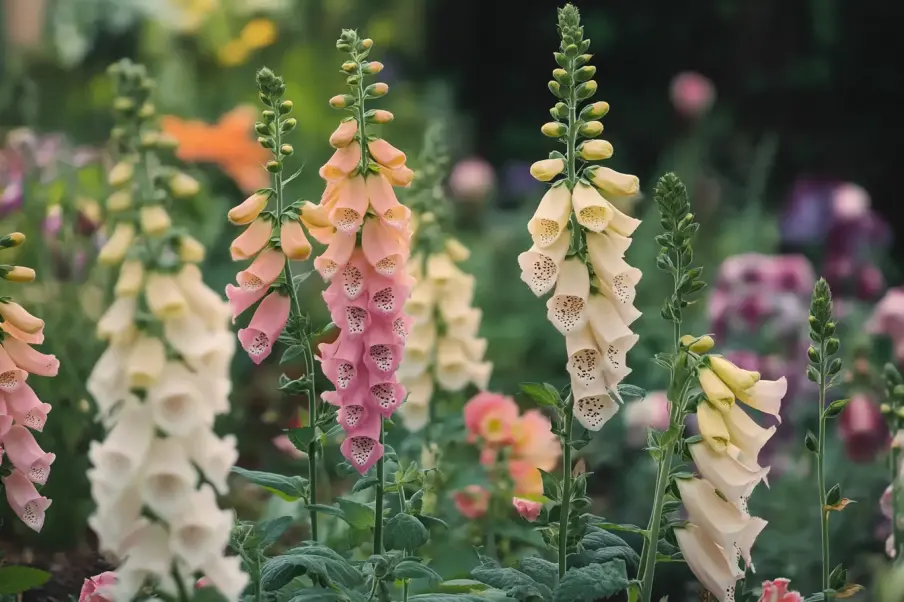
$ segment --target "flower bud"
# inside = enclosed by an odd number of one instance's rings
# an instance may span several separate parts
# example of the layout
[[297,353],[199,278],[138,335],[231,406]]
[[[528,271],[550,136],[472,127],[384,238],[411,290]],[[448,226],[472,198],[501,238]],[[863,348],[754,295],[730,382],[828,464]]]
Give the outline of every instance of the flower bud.
[[255,122],[255,130],[258,134],[263,135],[267,135],[272,133],[272,128],[270,124],[261,122]]
[[589,140],[582,143],[578,148],[578,154],[583,158],[590,161],[609,159],[613,154],[614,150],[611,144],[605,140]]
[[383,96],[387,94],[389,89],[388,84],[381,82],[376,83],[372,84],[365,89],[366,96],[373,98],[378,98]]
[[587,65],[579,69],[575,72],[575,78],[577,82],[585,82],[591,79],[595,75],[596,71],[596,67],[591,65]]
[[11,248],[16,247],[22,244],[26,239],[25,235],[19,232],[14,232],[3,236],[0,240],[0,248]]
[[366,50],[371,48],[373,45],[373,40],[369,38],[368,38],[361,40],[359,44],[361,48]]
[[275,147],[275,143],[273,139],[268,137],[261,136],[257,140],[262,147],[267,149],[271,149]]
[[568,129],[566,125],[558,122],[548,122],[541,127],[541,131],[546,137],[557,138],[563,136],[567,133]]
[[268,189],[263,191],[257,192],[250,196],[238,206],[232,208],[227,215],[229,221],[235,225],[247,225],[254,221],[266,207],[273,192],[272,190]]
[[272,110],[267,110],[262,111],[262,116],[267,124],[272,123],[276,118],[276,113]]
[[385,110],[375,110],[371,115],[369,121],[380,124],[385,124],[390,122],[394,119],[394,115],[390,112]]
[[584,107],[580,114],[580,118],[585,120],[590,119],[599,119],[605,116],[609,110],[609,103],[602,101],[598,101]]
[[189,198],[197,195],[200,190],[200,183],[194,178],[185,173],[179,172],[171,178],[169,184],[170,190],[174,198],[179,199]]
[[361,81],[361,75],[354,74],[347,77],[346,80],[347,85],[352,86],[357,86]]
[[570,57],[574,57],[578,55],[579,51],[576,45],[571,42],[564,50],[566,56]]
[[113,106],[114,110],[124,113],[131,112],[135,107],[135,103],[131,98],[125,97],[118,97],[114,99]]
[[826,353],[831,355],[837,352],[839,348],[840,344],[839,339],[833,337],[826,340]]
[[882,403],[880,406],[880,412],[884,415],[888,415],[892,413],[892,409],[890,405],[887,403]]
[[807,351],[807,355],[811,362],[818,363],[820,360],[820,355],[818,350],[814,346],[810,346]]
[[120,190],[113,193],[107,198],[106,205],[109,212],[119,212],[128,209],[132,203],[132,199],[131,192],[127,190]]
[[548,81],[548,88],[552,94],[559,98],[563,98],[563,97],[559,83],[555,81]]
[[575,95],[578,100],[583,100],[588,98],[592,96],[596,93],[597,89],[597,83],[593,80],[591,80],[579,85],[575,91]]
[[112,234],[99,252],[98,257],[98,262],[103,265],[114,265],[121,262],[130,247],[135,235],[134,227],[131,223],[121,222],[116,225]]
[[378,74],[384,69],[384,65],[381,62],[375,61],[366,64],[363,69],[363,72],[367,74]]
[[585,123],[580,127],[579,132],[583,136],[589,138],[593,138],[600,135],[604,129],[603,124],[599,121],[590,121]]
[[331,107],[338,109],[352,107],[355,103],[355,99],[353,96],[346,94],[342,94],[334,96],[330,99],[329,103]]
[[141,207],[139,212],[141,229],[143,233],[154,236],[159,235],[167,231],[171,226],[171,220],[169,214],[163,206],[159,205],[146,205]]
[[179,240],[179,256],[182,261],[188,263],[199,263],[204,260],[206,253],[205,247],[195,238],[187,234],[181,236]]
[[279,107],[279,111],[280,115],[285,115],[289,113],[293,110],[294,105],[291,100],[285,100],[280,103]]
[[271,173],[278,173],[282,171],[282,164],[278,161],[272,160],[267,162],[266,167],[267,171]]
[[141,107],[138,112],[138,117],[144,119],[148,119],[154,116],[156,112],[156,109],[154,104],[150,102],[145,102]]
[[470,257],[470,250],[456,238],[449,237],[446,240],[444,245],[446,253],[453,262],[457,263],[465,261]]
[[153,149],[157,144],[160,138],[159,132],[153,131],[146,131],[141,133],[140,138],[140,144],[141,148],[146,149]]
[[553,71],[552,74],[554,78],[559,84],[564,85],[568,85],[572,83],[571,77],[565,69],[558,68]]
[[34,281],[35,277],[35,271],[31,268],[20,266],[13,266],[12,268],[2,274],[2,278],[11,282],[26,283]]
[[532,164],[530,170],[531,175],[537,180],[545,182],[549,181],[565,169],[565,163],[563,159],[555,158],[538,161]]
[[691,335],[683,335],[680,340],[681,344],[690,350],[696,353],[705,353],[714,347],[714,341],[712,337],[708,335],[698,338]]
[[342,64],[341,68],[343,72],[350,73],[354,73],[357,69],[358,66],[356,62],[352,61],[347,61]]
[[288,144],[285,144],[280,147],[280,154],[283,155],[290,155],[294,153],[294,149],[292,145]]
[[568,108],[566,104],[559,101],[550,111],[551,116],[555,119],[567,119],[569,116],[569,112]]
[[125,185],[132,179],[134,172],[134,166],[131,162],[125,161],[119,161],[110,171],[108,175],[108,183],[115,188],[119,188]]
[[296,118],[288,118],[281,123],[280,129],[281,133],[285,134],[290,132],[294,130],[297,124]]
[[176,149],[179,145],[179,141],[174,137],[166,134],[160,133],[158,137],[156,144],[157,148],[162,149],[169,149],[171,150]]

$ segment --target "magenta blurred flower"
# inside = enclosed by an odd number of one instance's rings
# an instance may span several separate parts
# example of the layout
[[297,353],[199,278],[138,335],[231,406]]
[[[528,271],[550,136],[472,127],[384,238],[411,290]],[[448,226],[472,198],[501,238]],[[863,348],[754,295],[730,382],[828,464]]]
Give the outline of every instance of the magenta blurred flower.
[[822,241],[830,228],[833,220],[833,192],[838,185],[835,181],[801,178],[794,185],[792,189],[790,199],[784,210],[780,221],[781,239],[786,243],[803,245],[817,243]]
[[886,426],[878,406],[869,396],[863,393],[855,393],[842,412],[838,425],[839,436],[844,445],[846,453],[849,459],[855,462],[870,462],[888,443],[888,434]]
[[641,447],[646,444],[646,433],[649,428],[664,431],[668,429],[670,421],[669,403],[665,391],[654,391],[648,393],[644,399],[630,402],[625,404],[624,413],[627,430],[627,442],[634,447]]
[[455,198],[463,201],[474,202],[480,202],[486,199],[495,185],[495,174],[491,165],[484,159],[476,156],[461,160],[454,167],[449,179],[450,188]]
[[725,353],[724,355],[726,359],[742,369],[757,372],[761,372],[761,359],[756,353],[746,350],[733,350]]
[[684,117],[694,119],[701,117],[708,112],[714,103],[716,94],[713,82],[708,78],[696,72],[689,71],[680,73],[673,78],[670,87],[670,97],[675,110]]
[[888,289],[884,296],[875,307],[865,326],[866,331],[871,334],[888,336],[892,341],[896,357],[900,361],[904,361],[904,288],[898,288]]

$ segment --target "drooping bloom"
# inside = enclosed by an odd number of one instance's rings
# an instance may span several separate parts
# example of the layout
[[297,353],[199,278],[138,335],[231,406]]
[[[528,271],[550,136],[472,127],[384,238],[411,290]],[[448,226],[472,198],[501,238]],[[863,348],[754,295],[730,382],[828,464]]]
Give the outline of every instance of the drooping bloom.
[[[204,283],[199,266],[184,260],[181,241],[168,224],[162,232],[136,228],[122,255],[131,258],[122,265],[114,300],[99,331],[110,342],[88,378],[87,387],[99,407],[99,420],[108,430],[105,438],[90,445],[88,456],[92,466],[87,473],[96,509],[89,519],[103,553],[120,561],[113,578],[94,578],[82,592],[91,599],[131,599],[148,580],[154,580],[163,593],[177,596],[178,590],[192,586],[194,573],[205,574],[227,599],[236,601],[247,580],[236,561],[225,556],[232,512],[218,506],[213,488],[222,495],[228,491],[226,479],[237,457],[235,436],[218,437],[213,430],[215,417],[229,412],[230,366],[236,341],[229,331],[229,306]],[[143,68],[120,62],[113,71],[120,94],[143,94],[148,82]],[[155,202],[178,194],[159,178],[153,178]],[[119,184],[137,198],[148,192],[129,176]],[[120,224],[132,224],[135,217],[115,216]],[[139,316],[137,306],[150,310]],[[187,257],[203,258],[203,251]],[[174,570],[183,583],[176,585]]]
[[803,602],[804,598],[798,591],[789,591],[790,580],[786,578],[777,578],[771,581],[764,581],[762,585],[762,594],[757,602]]
[[[41,532],[45,518],[45,512],[51,504],[51,500],[39,494],[36,487],[46,485],[56,454],[45,452],[40,446],[33,433],[43,431],[51,405],[40,400],[26,380],[31,376],[55,377],[60,364],[55,356],[42,353],[31,346],[43,342],[44,322],[8,297],[4,297],[0,304],[1,329],[0,334],[0,464],[5,457],[12,472],[2,479],[7,501],[18,518],[34,531]],[[0,250],[20,245],[26,238],[17,232],[0,237]],[[14,282],[20,281],[16,276],[26,269],[19,266],[1,266],[0,278]],[[31,272],[27,281],[33,279],[35,273]]]

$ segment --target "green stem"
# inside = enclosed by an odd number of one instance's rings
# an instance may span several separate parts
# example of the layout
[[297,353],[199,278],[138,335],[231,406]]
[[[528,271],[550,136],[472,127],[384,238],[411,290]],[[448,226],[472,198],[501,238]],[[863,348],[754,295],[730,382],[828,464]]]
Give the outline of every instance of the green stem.
[[899,447],[893,446],[891,450],[890,458],[891,464],[890,470],[891,474],[892,496],[892,525],[894,541],[895,557],[895,562],[899,564],[904,556],[904,529],[900,523],[902,519],[899,506],[904,503],[904,497],[901,490],[901,478],[898,471],[899,464],[901,460],[901,451]]
[[827,497],[824,466],[826,434],[826,417],[825,413],[826,391],[826,376],[827,368],[825,360],[826,354],[826,345],[824,341],[820,343],[820,358],[822,358],[822,365],[820,371],[819,394],[819,410],[820,414],[818,438],[817,475],[819,494],[819,502],[822,554],[822,591],[824,592],[829,589],[830,559],[828,522],[829,512],[826,508]]
[[357,112],[358,132],[361,154],[361,175],[366,176],[368,169],[368,153],[367,140],[365,130],[366,121],[364,103],[365,98],[364,75],[361,68],[362,59],[355,53],[352,58],[358,64],[357,73],[359,78],[357,86],[355,90],[357,98]]
[[[316,455],[318,442],[316,434],[318,415],[317,400],[315,388],[313,351],[309,335],[306,340],[307,351],[305,355],[305,361],[310,383],[309,402],[309,423],[314,430],[315,437],[310,442],[308,448],[308,466],[310,493],[310,504],[317,504],[317,474]],[[318,534],[316,512],[311,511],[311,536],[313,541],[317,542]]]
[[558,553],[558,566],[560,579],[564,577],[567,567],[568,531],[568,524],[570,516],[572,473],[572,447],[570,442],[572,434],[573,422],[573,402],[565,404],[565,429],[562,437],[563,451],[563,492],[560,511]]
[[674,450],[675,443],[669,443],[665,448],[661,448],[662,455],[656,482],[656,490],[654,500],[654,505],[647,528],[647,536],[644,541],[643,554],[640,567],[642,583],[640,602],[650,602],[652,598],[652,593],[655,570],[657,547],[666,487],[668,482]]
[[[400,504],[400,512],[405,512],[406,502],[406,498],[403,485],[399,484],[398,492]],[[407,602],[409,594],[409,579],[403,579],[403,602]],[[403,555],[407,557],[410,553],[406,547],[403,551]]]
[[178,594],[178,600],[181,602],[189,602],[193,599],[188,593],[185,587],[184,583],[176,566],[173,564],[171,571],[172,576],[175,582]]
[[[385,456],[381,456],[377,463],[377,476],[378,482],[376,486],[375,513],[375,522],[373,546],[373,554],[383,554],[383,507],[384,485],[384,468]],[[384,439],[383,419],[381,415],[380,420],[380,428],[379,441],[382,445]]]

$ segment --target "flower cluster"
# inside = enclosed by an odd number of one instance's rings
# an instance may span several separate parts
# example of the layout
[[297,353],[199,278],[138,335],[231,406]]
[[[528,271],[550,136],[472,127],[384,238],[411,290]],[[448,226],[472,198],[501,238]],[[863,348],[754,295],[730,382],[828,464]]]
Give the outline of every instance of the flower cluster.
[[696,407],[699,428],[703,441],[689,443],[688,447],[701,478],[676,478],[676,484],[690,520],[686,527],[675,530],[679,546],[688,565],[703,585],[722,602],[733,599],[735,582],[745,575],[738,565],[742,558],[747,566],[751,566],[751,547],[766,523],[763,519],[750,516],[747,509],[747,499],[757,484],[765,478],[770,468],[760,466],[758,457],[761,449],[774,433],[777,427],[762,428],[737,404],[736,399],[756,410],[779,418],[781,401],[786,392],[787,386],[784,378],[774,381],[761,380],[759,373],[743,370],[720,356],[710,355],[705,357],[697,375],[703,394]]
[[786,578],[777,578],[771,581],[764,581],[762,585],[762,593],[758,602],[803,602],[804,598],[798,591],[789,591],[790,580]]
[[[26,381],[30,374],[49,377],[56,377],[60,364],[55,356],[41,353],[31,346],[44,342],[44,322],[4,295],[0,299],[0,475],[8,503],[17,516],[31,529],[40,532],[44,523],[46,510],[52,501],[39,493],[36,486],[43,486],[47,481],[55,455],[42,450],[32,433],[42,431],[51,408],[50,404],[42,402]],[[32,269],[20,266],[0,265],[0,278],[13,282],[32,282],[36,275]],[[16,232],[0,237],[0,250],[18,246],[24,242],[25,236]],[[11,466],[4,466],[4,457],[8,458]]]
[[904,287],[890,288],[875,307],[865,327],[869,334],[885,336],[891,339],[893,352],[898,362],[904,362]]
[[541,132],[567,145],[567,155],[557,152],[531,166],[531,174],[540,182],[549,182],[562,173],[564,177],[550,186],[527,226],[534,245],[518,257],[522,279],[538,297],[556,288],[547,303],[549,321],[565,336],[574,402],[574,414],[585,428],[596,431],[619,409],[607,392],[630,373],[625,356],[639,338],[628,327],[641,315],[633,304],[641,272],[623,260],[639,221],[621,212],[609,199],[634,196],[639,190],[639,178],[591,163],[612,157],[613,147],[608,141],[597,139],[604,129],[600,120],[609,110],[608,102],[594,102],[580,109],[579,104],[596,93],[595,67],[588,65],[591,55],[585,53],[591,42],[584,40],[577,10],[570,6],[560,11],[559,28],[563,40],[555,58],[558,66],[548,87],[560,101],[550,111],[554,121],[543,125]]
[[398,377],[408,392],[408,398],[400,410],[406,429],[417,432],[428,423],[435,405],[432,401],[435,387],[447,392],[459,392],[472,384],[482,390],[487,388],[493,365],[484,360],[487,344],[478,334],[482,317],[481,310],[472,306],[475,278],[461,270],[459,264],[467,260],[471,252],[459,241],[448,234],[448,204],[442,187],[448,155],[443,143],[445,136],[441,126],[435,125],[428,129],[416,193],[409,195],[413,227],[412,256],[407,269],[415,284],[405,308],[406,312],[414,321],[406,344],[405,357],[399,367]]
[[481,444],[481,463],[495,474],[495,469],[501,466],[505,468],[513,485],[513,504],[520,514],[532,520],[536,519],[540,511],[543,489],[540,470],[551,471],[557,464],[561,451],[557,438],[551,431],[550,421],[539,410],[530,410],[522,414],[512,398],[489,392],[481,392],[464,406],[464,419],[469,442]]
[[224,556],[233,521],[232,512],[219,508],[216,495],[227,493],[227,477],[237,457],[235,437],[219,438],[213,430],[215,416],[229,411],[229,368],[235,345],[228,328],[229,307],[204,283],[197,263],[204,257],[204,247],[173,226],[166,206],[176,191],[165,182],[184,182],[187,177],[170,179],[157,163],[153,109],[148,98],[152,85],[143,68],[124,60],[111,68],[117,89],[115,135],[123,158],[109,173],[109,183],[115,190],[108,201],[114,232],[100,253],[101,264],[120,265],[114,300],[98,324],[98,335],[110,343],[92,371],[87,386],[109,431],[103,442],[93,442],[88,454],[93,467],[87,472],[97,510],[89,519],[102,551],[123,560],[116,571],[116,599],[130,599],[149,579],[172,596],[198,573],[205,574],[228,599],[237,600],[247,580],[236,557]]
[[366,60],[373,43],[371,39],[360,39],[353,30],[344,30],[336,48],[350,52],[351,59],[343,64],[350,93],[331,98],[331,107],[348,109],[354,116],[343,121],[329,140],[336,151],[319,172],[327,184],[320,204],[306,203],[302,208],[302,219],[311,234],[328,248],[314,260],[314,267],[330,284],[323,295],[334,323],[341,329],[336,341],[319,345],[321,368],[336,390],[322,394],[325,401],[339,407],[338,421],[347,434],[340,451],[362,475],[382,457],[382,419],[391,415],[405,400],[405,390],[395,375],[403,354],[411,319],[403,311],[413,283],[405,268],[410,254],[410,210],[398,202],[392,186],[408,186],[414,173],[405,166],[406,155],[385,140],[367,136],[366,125],[392,121],[392,114],[384,110],[364,111],[364,100],[385,96],[389,86],[380,82],[364,87],[364,77],[382,71],[382,63]]

